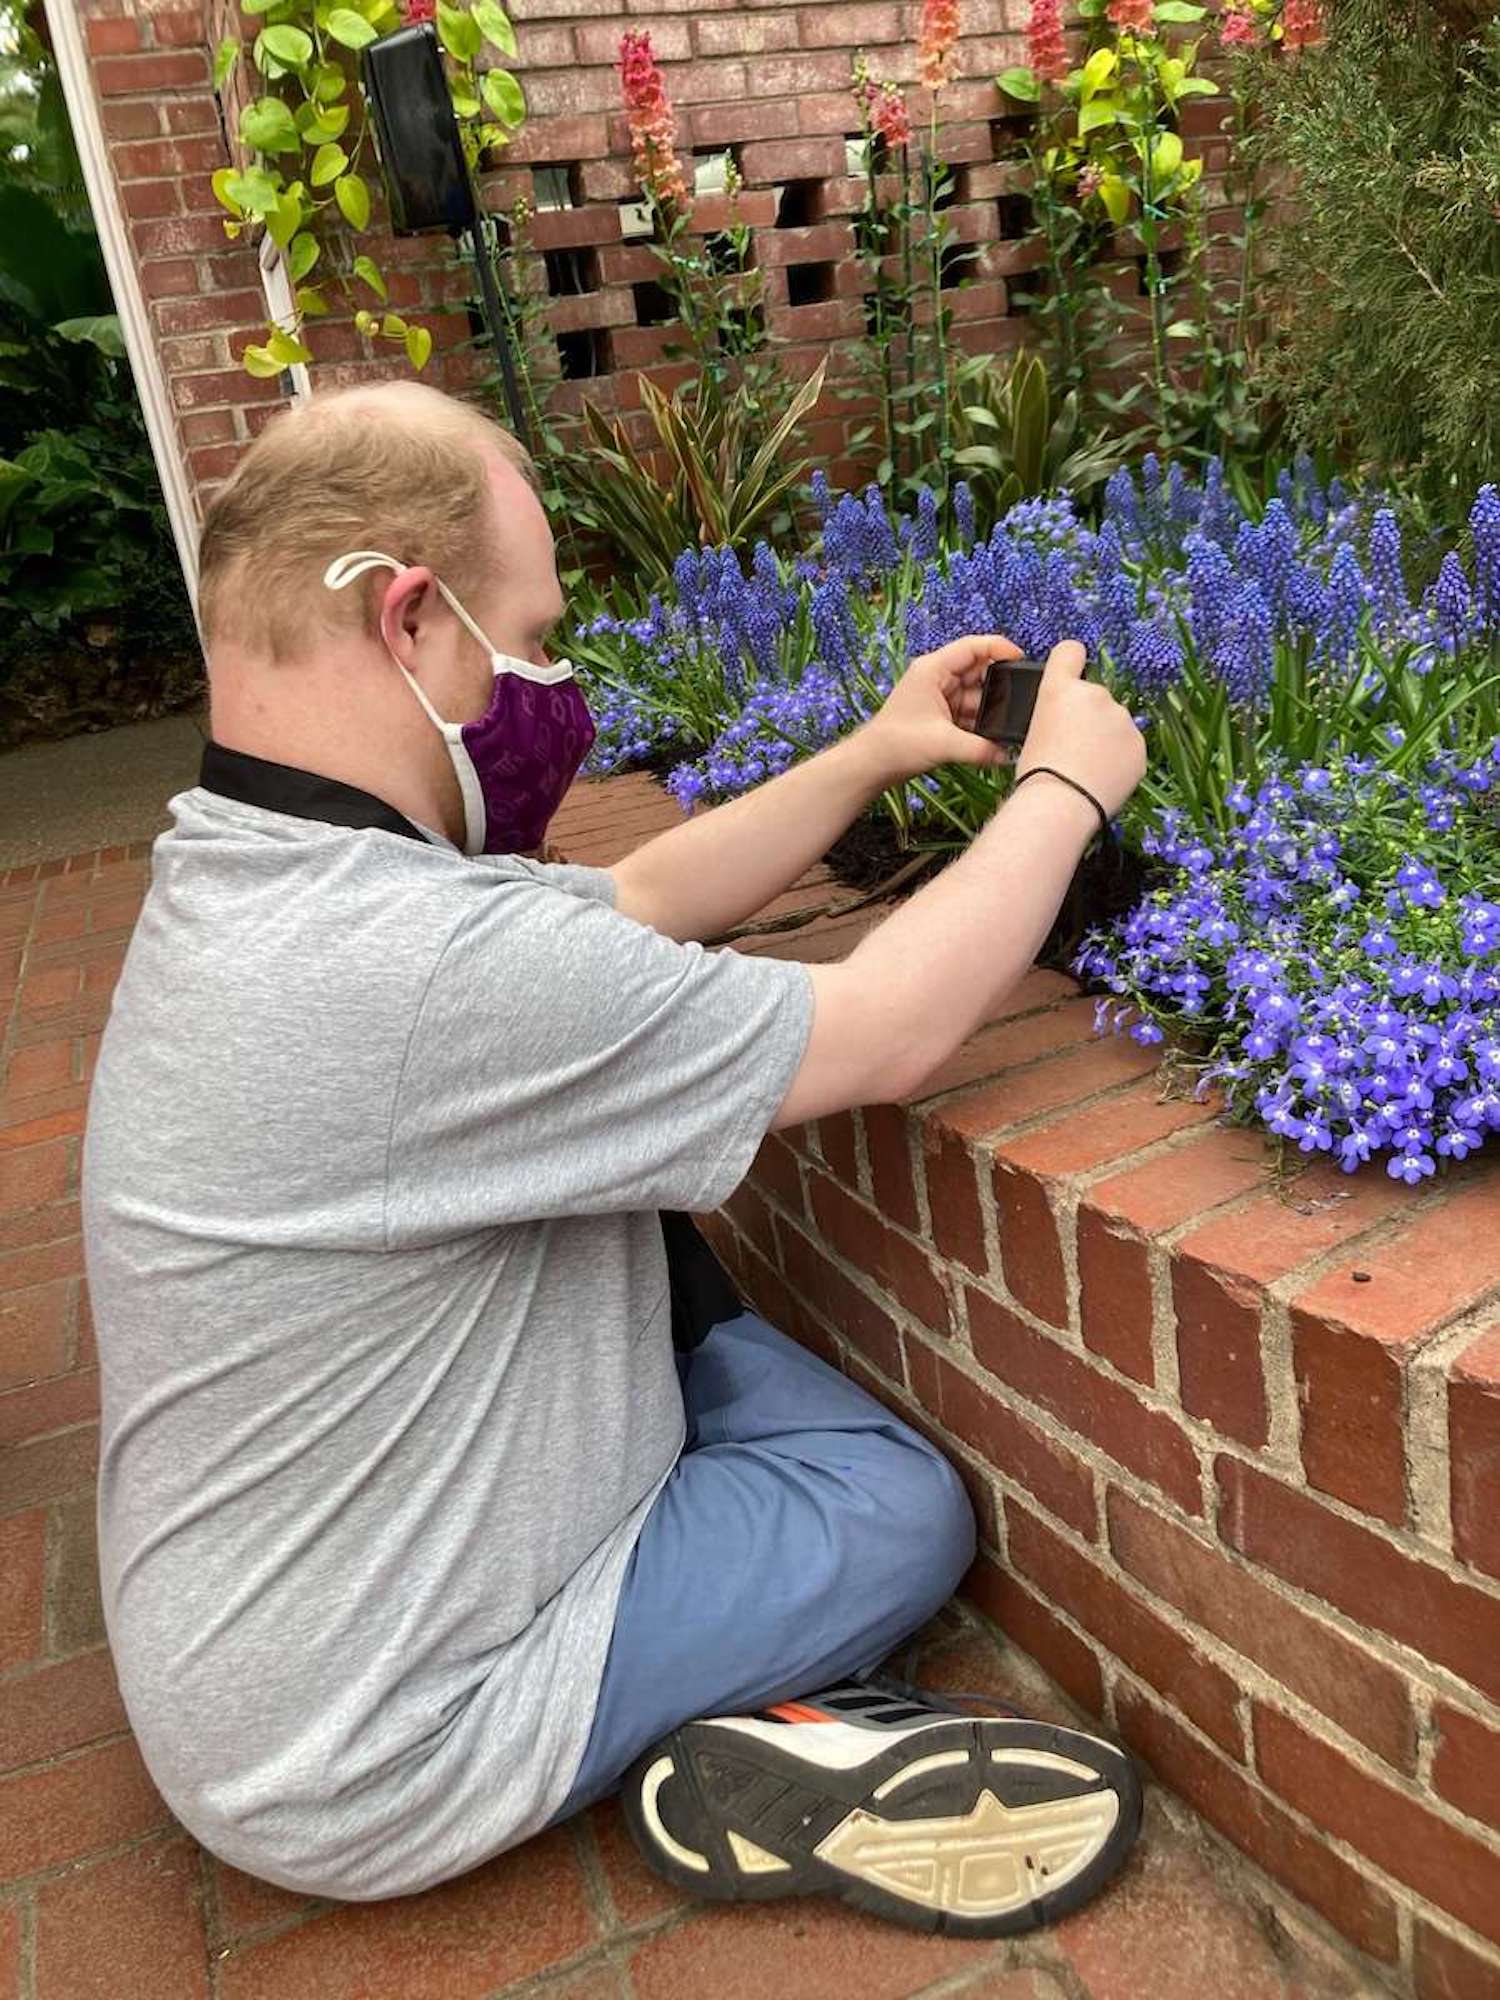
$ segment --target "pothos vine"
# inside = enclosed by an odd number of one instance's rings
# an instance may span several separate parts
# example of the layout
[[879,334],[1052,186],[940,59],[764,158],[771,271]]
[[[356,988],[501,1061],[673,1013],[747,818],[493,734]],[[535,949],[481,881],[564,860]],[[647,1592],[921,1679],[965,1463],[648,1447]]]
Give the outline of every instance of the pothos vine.
[[512,59],[518,54],[514,28],[499,0],[412,0],[404,16],[396,0],[240,0],[239,12],[262,22],[252,38],[225,36],[216,53],[213,83],[221,93],[244,61],[253,73],[252,94],[239,114],[238,136],[246,164],[221,169],[212,176],[213,193],[227,213],[224,230],[231,239],[261,223],[282,253],[293,289],[293,324],[268,323],[266,340],[246,346],[242,363],[252,375],[268,377],[313,358],[302,337],[305,321],[330,312],[330,289],[336,287],[362,335],[400,345],[414,369],[424,368],[432,348],[431,333],[389,309],[386,278],[375,258],[349,245],[368,228],[372,209],[369,156],[373,148],[354,65],[360,49],[413,19],[432,18],[446,58],[449,88],[469,166],[513,137],[526,118],[525,98],[516,76],[508,68],[479,61],[487,50]]

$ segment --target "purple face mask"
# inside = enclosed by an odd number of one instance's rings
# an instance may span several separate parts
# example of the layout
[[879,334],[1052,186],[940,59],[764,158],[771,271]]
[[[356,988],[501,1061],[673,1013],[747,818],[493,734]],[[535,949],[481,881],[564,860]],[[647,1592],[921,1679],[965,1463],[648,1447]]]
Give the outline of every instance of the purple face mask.
[[[550,822],[593,744],[596,728],[568,661],[542,668],[497,651],[441,579],[434,579],[441,596],[490,656],[495,679],[490,701],[482,717],[460,725],[440,718],[418,682],[398,659],[394,662],[446,743],[465,805],[466,853],[513,853],[539,848]],[[332,562],[324,573],[325,586],[340,590],[374,567],[388,567],[400,574],[407,566],[378,551],[355,551]]]

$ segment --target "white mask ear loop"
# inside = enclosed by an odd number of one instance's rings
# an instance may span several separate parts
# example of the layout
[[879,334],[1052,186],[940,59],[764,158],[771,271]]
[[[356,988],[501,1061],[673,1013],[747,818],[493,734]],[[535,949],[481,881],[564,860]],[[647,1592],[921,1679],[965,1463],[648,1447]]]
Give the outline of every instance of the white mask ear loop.
[[[374,568],[386,567],[399,575],[411,567],[380,551],[365,550],[351,552],[332,561],[325,570],[323,580],[325,587],[335,591],[344,589]],[[447,722],[439,715],[418,681],[392,651],[391,656],[430,720],[448,738],[457,741],[462,725]],[[493,658],[493,651],[488,640],[439,578],[433,577],[436,588],[463,624]]]

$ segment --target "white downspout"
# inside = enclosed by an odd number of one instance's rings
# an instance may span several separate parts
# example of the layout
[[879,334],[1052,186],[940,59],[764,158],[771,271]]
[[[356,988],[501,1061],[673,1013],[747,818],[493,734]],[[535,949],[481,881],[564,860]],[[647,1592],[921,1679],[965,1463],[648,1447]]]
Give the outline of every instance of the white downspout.
[[94,219],[184,578],[196,616],[198,523],[190,482],[180,447],[168,388],[154,342],[148,313],[119,200],[93,87],[79,14],[72,0],[44,0],[52,45]]

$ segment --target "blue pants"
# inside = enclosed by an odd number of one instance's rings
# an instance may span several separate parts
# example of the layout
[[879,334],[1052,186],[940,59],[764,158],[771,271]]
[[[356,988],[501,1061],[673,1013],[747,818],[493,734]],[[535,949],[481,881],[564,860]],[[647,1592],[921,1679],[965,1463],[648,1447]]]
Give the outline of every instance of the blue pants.
[[926,1441],[853,1383],[751,1313],[717,1326],[699,1347],[679,1357],[687,1426],[684,1450],[646,1518],[626,1572],[590,1740],[561,1819],[612,1791],[636,1756],[685,1720],[744,1711],[825,1687],[876,1664],[927,1621],[948,1598],[973,1557],[976,1525],[956,1472]]

